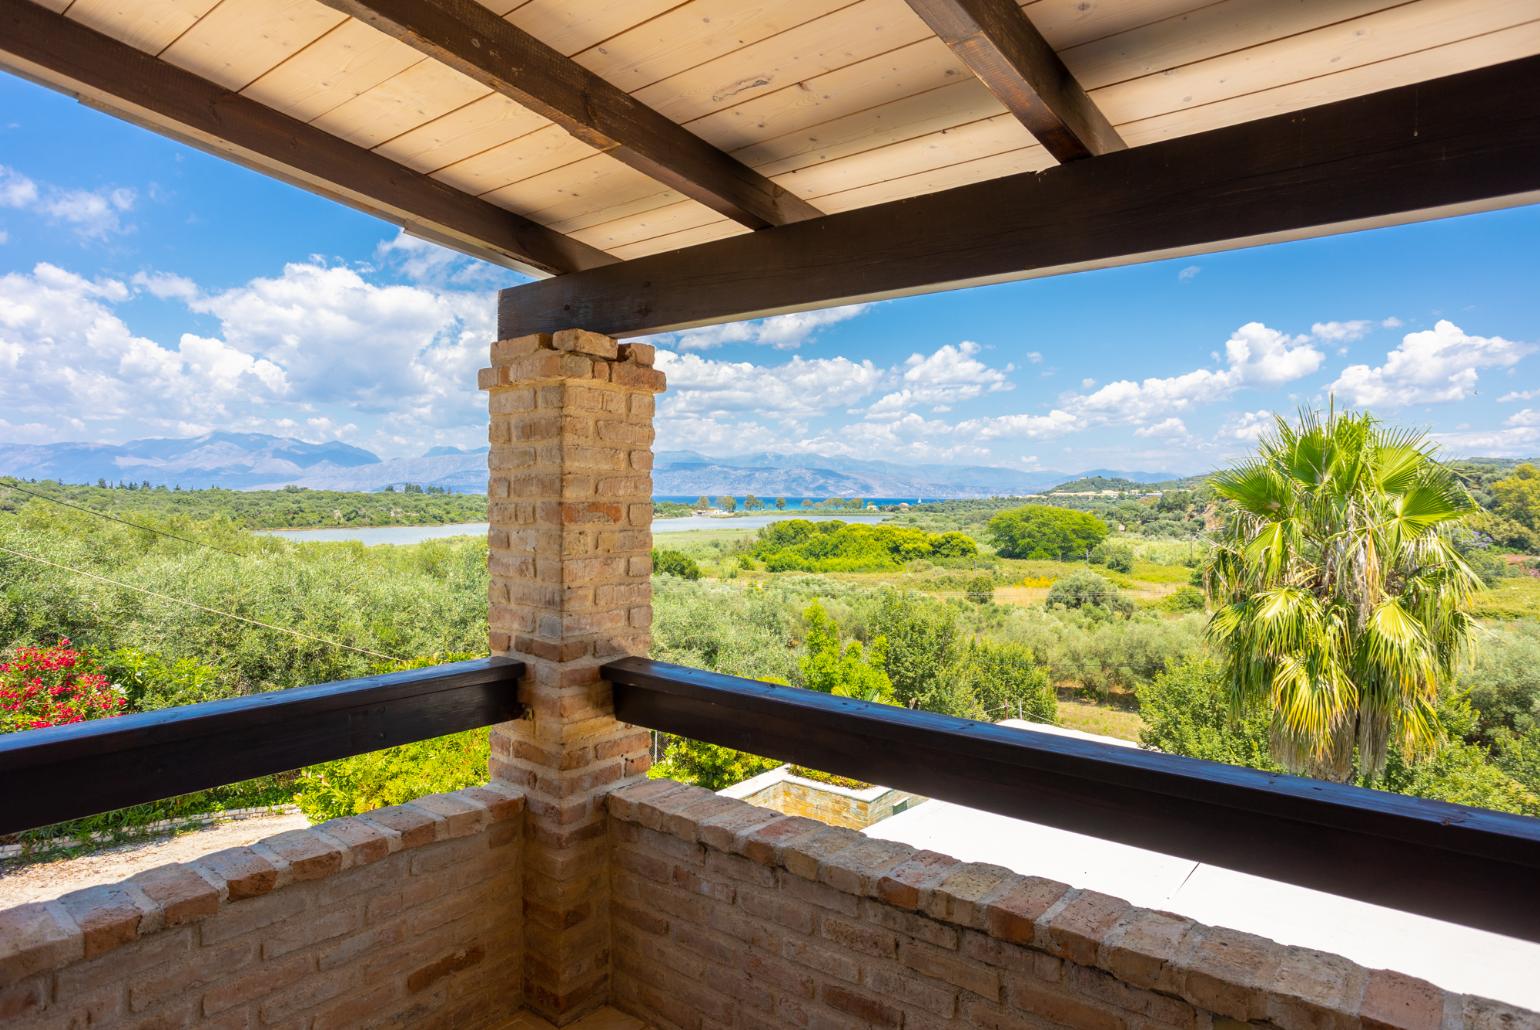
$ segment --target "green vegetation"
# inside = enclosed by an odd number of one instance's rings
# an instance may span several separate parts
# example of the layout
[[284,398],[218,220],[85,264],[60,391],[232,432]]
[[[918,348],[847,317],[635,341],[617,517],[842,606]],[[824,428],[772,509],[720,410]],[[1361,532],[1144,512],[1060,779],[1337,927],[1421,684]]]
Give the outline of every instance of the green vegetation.
[[995,514],[988,522],[988,532],[997,551],[1003,557],[1030,559],[1052,559],[1061,561],[1087,558],[1106,538],[1109,532],[1107,524],[1092,514],[1046,505],[1029,505]]
[[799,661],[802,685],[811,690],[873,702],[889,703],[893,696],[892,684],[885,670],[886,638],[879,635],[872,640],[869,656],[864,650],[861,641],[842,642],[838,626],[816,599],[804,611],[806,653]]
[[[1052,496],[1052,505],[1005,498],[920,505],[880,525],[785,520],[757,532],[733,524],[668,536],[653,555],[654,657],[769,682],[979,719],[1027,718],[1130,739],[1168,751],[1276,770],[1283,767],[1271,692],[1237,698],[1230,667],[1235,652],[1205,642],[1205,581],[1222,586],[1212,610],[1246,603],[1245,583],[1304,593],[1325,612],[1348,596],[1320,588],[1316,571],[1342,559],[1326,545],[1338,495],[1274,469],[1287,505],[1243,531],[1244,509],[1225,480],[1132,487],[1115,496]],[[335,524],[357,505],[364,521],[415,505],[441,513],[407,521],[477,521],[452,507],[484,500],[444,494],[345,495],[69,488],[75,499],[146,527],[127,526],[0,488],[0,652],[70,640],[82,675],[101,675],[130,712],[336,679],[484,653],[487,586],[485,541],[470,537],[400,547],[293,543],[246,533],[251,526]],[[1437,468],[1407,459],[1418,471],[1369,504],[1372,491],[1355,493],[1357,518],[1372,513],[1381,603],[1396,599],[1424,634],[1453,644],[1471,637],[1474,662],[1448,666],[1409,703],[1429,734],[1410,743],[1396,727],[1406,705],[1380,683],[1353,702],[1354,727],[1380,698],[1391,699],[1380,788],[1519,812],[1540,813],[1540,582],[1515,554],[1536,518],[1523,507],[1531,474],[1510,463],[1463,463],[1455,469],[1484,511],[1465,519],[1440,516]],[[487,733],[477,730],[73,822],[25,837],[102,832],[127,836],[154,819],[291,801],[316,820],[478,782],[486,773]],[[660,737],[655,772],[718,788],[778,765],[774,760],[682,738]],[[1438,583],[1456,557],[1488,584],[1465,608]],[[1268,613],[1256,604],[1246,633],[1265,643]],[[1358,676],[1355,653],[1345,644],[1333,658]],[[1352,780],[1366,782],[1355,728]],[[1262,650],[1275,673],[1294,652]],[[1284,545],[1250,545],[1271,526]],[[1455,633],[1456,613],[1478,624],[1471,634]],[[860,508],[861,500],[830,499],[828,510]],[[657,505],[657,513],[688,513],[690,505]],[[1209,560],[1215,541],[1231,554]]]
[[851,572],[898,570],[910,562],[923,559],[943,561],[976,557],[978,551],[974,541],[958,533],[931,534],[921,530],[875,525],[859,525],[836,521],[813,521],[801,519],[786,519],[774,522],[760,530],[757,546],[748,552],[751,559],[762,563],[768,571]]
[[195,522],[224,521],[245,529],[316,528],[330,526],[408,526],[471,523],[487,520],[486,501],[483,495],[421,492],[355,493],[288,488],[273,491],[177,490],[164,488],[88,486],[22,482],[0,476],[0,512],[15,512],[41,495],[139,522],[142,515],[174,527]]
[[1476,505],[1452,471],[1433,459],[1421,435],[1385,430],[1369,416],[1302,412],[1297,427],[1282,421],[1262,443],[1258,457],[1215,477],[1215,490],[1227,501],[1226,524],[1205,568],[1214,614],[1208,633],[1223,659],[1225,679],[1233,708],[1268,702],[1273,755],[1289,770],[1344,781],[1359,773],[1373,780],[1381,773],[1392,743],[1410,760],[1430,754],[1440,744],[1436,708],[1468,647],[1472,628],[1468,604],[1481,583],[1452,542],[1451,531]]
[[652,552],[652,563],[654,574],[672,576],[689,580],[697,580],[701,578],[702,572],[697,562],[689,556],[676,550],[654,548]]
[[1055,581],[1050,588],[1045,602],[1046,607],[1082,611],[1094,616],[1120,615],[1126,618],[1133,613],[1133,604],[1122,596],[1114,585],[1104,577],[1088,570],[1077,570]]

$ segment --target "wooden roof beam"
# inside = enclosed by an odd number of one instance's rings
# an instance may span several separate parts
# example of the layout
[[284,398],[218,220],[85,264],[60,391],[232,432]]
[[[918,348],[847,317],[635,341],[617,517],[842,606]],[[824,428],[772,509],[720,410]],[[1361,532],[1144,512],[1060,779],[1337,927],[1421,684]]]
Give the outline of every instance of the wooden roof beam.
[[756,230],[820,216],[818,209],[472,0],[321,0],[326,4],[398,39],[425,54],[560,125],[578,139],[733,220]]
[[0,66],[123,118],[400,225],[409,232],[481,258],[536,275],[573,272],[615,262],[612,256],[276,111],[27,0],[0,0]]
[[1540,201],[1540,56],[1508,63],[1075,162],[700,245],[501,291],[498,334],[504,338],[576,327],[615,336],[630,336],[843,304],[1209,252]]
[[1085,92],[1015,0],[907,0],[913,10],[1052,155],[1061,163],[1125,149],[1126,144]]

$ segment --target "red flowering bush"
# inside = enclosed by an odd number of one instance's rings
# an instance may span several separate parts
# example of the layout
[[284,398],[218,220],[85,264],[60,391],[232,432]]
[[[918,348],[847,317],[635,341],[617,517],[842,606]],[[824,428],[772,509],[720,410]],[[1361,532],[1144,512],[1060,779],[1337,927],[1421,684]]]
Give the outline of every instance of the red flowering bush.
[[122,714],[128,702],[79,650],[72,649],[69,639],[62,639],[53,647],[16,647],[6,661],[0,663],[0,732],[12,732],[74,723]]

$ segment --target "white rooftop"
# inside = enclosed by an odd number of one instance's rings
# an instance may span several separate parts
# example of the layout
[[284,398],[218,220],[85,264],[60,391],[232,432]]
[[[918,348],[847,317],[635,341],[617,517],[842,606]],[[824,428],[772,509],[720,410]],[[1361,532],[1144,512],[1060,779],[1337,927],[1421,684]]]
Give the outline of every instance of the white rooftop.
[[[864,829],[866,835],[942,852],[966,861],[994,863],[1022,874],[1043,877],[1119,897],[1136,905],[1175,913],[1206,923],[1253,933],[1289,945],[1303,946],[1338,954],[1367,967],[1396,969],[1446,988],[1540,1010],[1540,945],[1185,859],[933,799]],[[1131,742],[1045,725],[1007,719],[999,725],[1131,747]]]

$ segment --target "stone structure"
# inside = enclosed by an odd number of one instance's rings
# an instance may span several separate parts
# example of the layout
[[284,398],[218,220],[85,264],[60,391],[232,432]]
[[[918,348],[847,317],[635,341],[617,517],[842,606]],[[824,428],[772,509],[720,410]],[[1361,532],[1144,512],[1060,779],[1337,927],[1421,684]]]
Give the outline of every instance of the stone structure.
[[162,866],[113,885],[81,889],[52,902],[23,905],[0,913],[0,1022],[10,1030],[76,1026],[309,1026],[315,1030],[386,1023],[464,1027],[505,1023],[521,1009],[522,931],[517,907],[507,901],[520,895],[523,800],[516,790],[473,788],[273,836],[250,847],[214,852],[192,863]]
[[805,816],[834,826],[861,829],[920,804],[927,800],[914,793],[878,785],[853,787],[810,779],[795,774],[791,765],[783,765],[719,791],[722,796],[739,799],[787,815]]
[[524,991],[530,1007],[559,1026],[602,1004],[608,993],[610,954],[603,792],[648,769],[650,734],[616,722],[599,666],[619,656],[646,653],[650,640],[653,396],[664,388],[664,376],[652,368],[653,347],[573,330],[494,343],[480,383],[489,393],[490,646],[493,653],[515,655],[528,664],[521,692],[529,717],[492,731],[492,779],[515,786],[527,793],[528,825],[523,905],[527,939]]
[[1516,1030],[1540,1026],[1540,1016],[1499,1002],[1450,992],[1402,973],[1364,968],[1344,958],[1133,906],[1113,897],[880,839],[797,816],[786,816],[694,787],[658,779],[610,794],[616,960],[613,1003],[664,1030],[726,1027],[765,1030],[777,1027],[1025,1030],[1053,1026],[1106,1030],[1213,1030],[1251,1025],[1297,1030],[1369,1027]]

